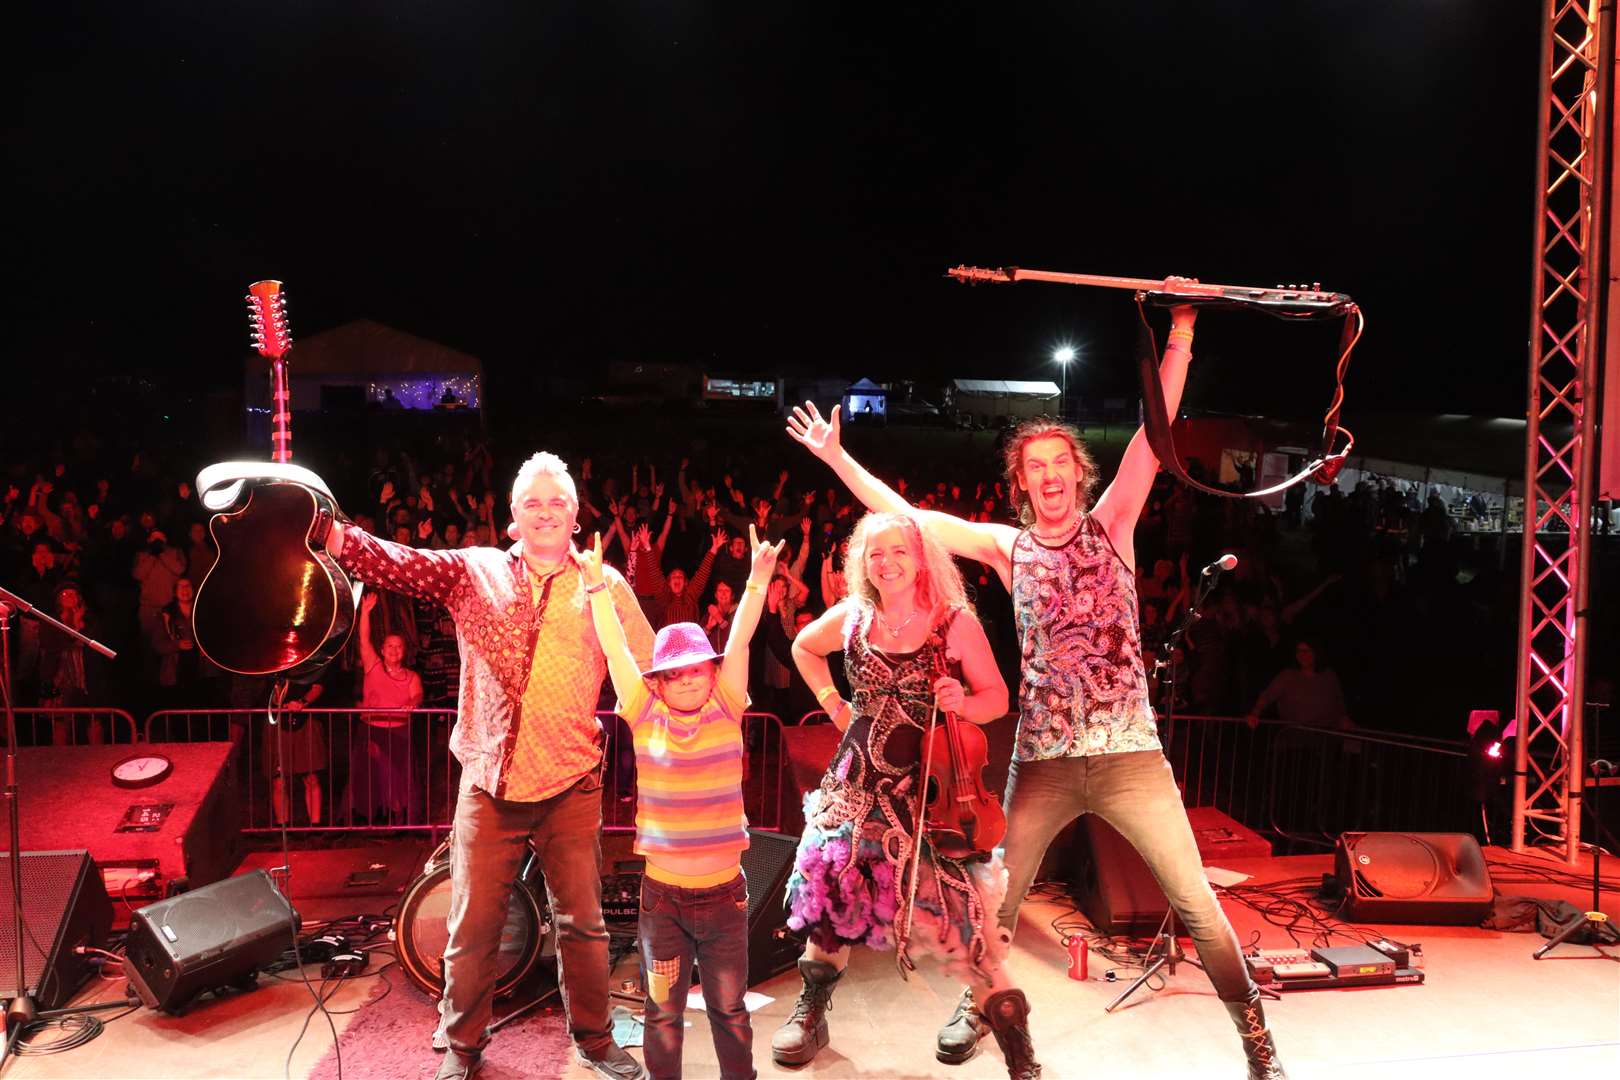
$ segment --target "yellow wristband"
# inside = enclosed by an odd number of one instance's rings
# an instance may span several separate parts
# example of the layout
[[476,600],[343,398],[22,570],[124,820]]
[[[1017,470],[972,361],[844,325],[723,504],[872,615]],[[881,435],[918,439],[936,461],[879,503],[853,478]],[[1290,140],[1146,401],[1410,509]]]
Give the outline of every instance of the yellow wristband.
[[744,591],[746,592],[763,593],[763,587],[756,582],[750,580],[745,584]]
[[825,705],[829,696],[835,696],[839,693],[836,684],[825,688],[816,694],[816,699],[819,704]]

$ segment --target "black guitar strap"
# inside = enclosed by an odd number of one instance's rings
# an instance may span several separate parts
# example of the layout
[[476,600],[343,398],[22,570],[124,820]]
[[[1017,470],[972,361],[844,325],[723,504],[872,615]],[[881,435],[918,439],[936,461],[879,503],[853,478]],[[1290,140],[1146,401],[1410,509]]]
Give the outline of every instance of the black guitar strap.
[[[1152,329],[1139,296],[1138,305],[1140,324],[1137,345],[1139,375],[1141,383],[1145,434],[1158,460],[1170,473],[1187,486],[1204,493],[1221,497],[1254,498],[1269,496],[1310,478],[1329,485],[1343,466],[1354,443],[1353,434],[1339,423],[1344,395],[1344,381],[1351,353],[1360,336],[1365,321],[1359,310],[1352,305],[1346,314],[1340,342],[1335,391],[1325,415],[1321,447],[1319,455],[1293,476],[1263,488],[1241,492],[1212,487],[1189,476],[1180,458],[1173,439],[1172,425],[1159,376],[1159,355]],[[1344,449],[1335,452],[1333,448],[1341,431],[1345,437]]]

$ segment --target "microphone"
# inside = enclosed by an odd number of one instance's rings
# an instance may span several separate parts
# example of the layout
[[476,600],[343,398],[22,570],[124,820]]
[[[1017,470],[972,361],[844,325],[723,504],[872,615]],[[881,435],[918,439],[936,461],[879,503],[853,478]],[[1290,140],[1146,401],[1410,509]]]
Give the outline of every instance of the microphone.
[[1237,557],[1229,552],[1221,556],[1202,570],[1202,576],[1208,577],[1224,571],[1229,571],[1235,568],[1239,561]]

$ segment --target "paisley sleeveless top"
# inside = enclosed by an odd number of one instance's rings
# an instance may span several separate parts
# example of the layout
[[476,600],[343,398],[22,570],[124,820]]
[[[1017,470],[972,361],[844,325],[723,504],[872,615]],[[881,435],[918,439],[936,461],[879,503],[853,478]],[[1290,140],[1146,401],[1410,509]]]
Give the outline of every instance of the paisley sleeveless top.
[[1020,722],[1013,758],[1019,761],[1162,749],[1149,697],[1140,639],[1135,579],[1094,517],[1085,513],[1074,537],[1060,546],[1047,546],[1026,529],[1015,539],[1012,554],[1012,601],[1021,654]]

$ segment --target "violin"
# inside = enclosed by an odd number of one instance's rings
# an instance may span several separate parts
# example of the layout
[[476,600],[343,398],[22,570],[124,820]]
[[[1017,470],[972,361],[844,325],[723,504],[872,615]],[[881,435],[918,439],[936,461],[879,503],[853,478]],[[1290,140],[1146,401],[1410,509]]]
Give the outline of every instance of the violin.
[[[934,723],[924,737],[920,752],[926,781],[922,795],[922,826],[935,850],[942,856],[959,859],[988,855],[1003,839],[1006,829],[1006,817],[997,797],[985,784],[983,776],[988,754],[987,740],[981,727],[945,711],[940,722]],[[934,652],[936,677],[955,676],[941,640]]]

